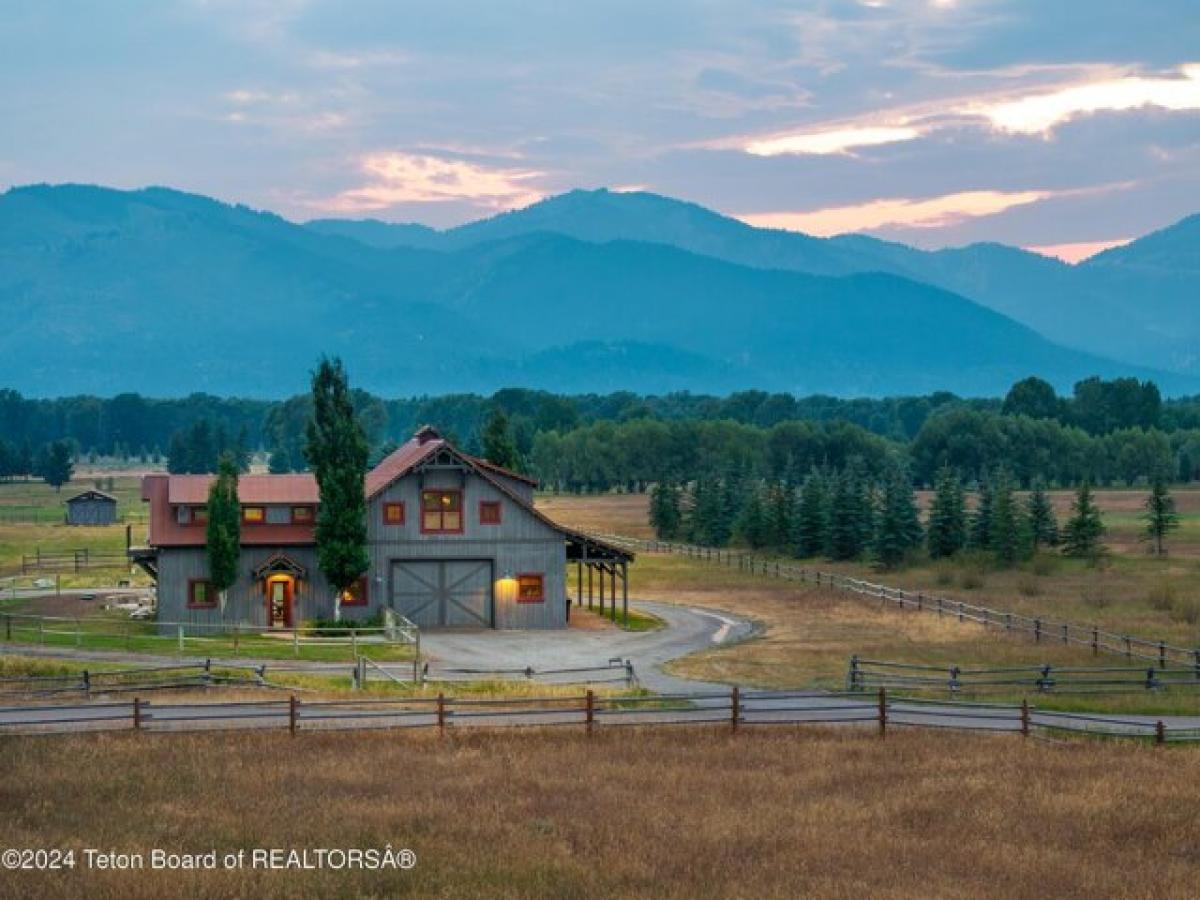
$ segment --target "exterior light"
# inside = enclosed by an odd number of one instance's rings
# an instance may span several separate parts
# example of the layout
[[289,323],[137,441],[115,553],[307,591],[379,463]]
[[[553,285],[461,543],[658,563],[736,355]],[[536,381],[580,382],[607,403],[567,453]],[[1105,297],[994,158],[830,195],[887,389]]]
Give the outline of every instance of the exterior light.
[[511,572],[506,572],[504,576],[499,579],[495,583],[495,593],[497,601],[511,603],[516,601],[518,586],[517,579],[513,576]]

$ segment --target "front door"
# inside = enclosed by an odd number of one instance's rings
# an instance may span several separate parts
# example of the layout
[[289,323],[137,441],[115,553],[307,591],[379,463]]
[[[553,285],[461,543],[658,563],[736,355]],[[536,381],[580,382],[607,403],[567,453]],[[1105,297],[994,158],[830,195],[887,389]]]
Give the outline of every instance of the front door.
[[292,583],[290,579],[276,579],[268,582],[267,611],[267,623],[269,627],[292,627]]

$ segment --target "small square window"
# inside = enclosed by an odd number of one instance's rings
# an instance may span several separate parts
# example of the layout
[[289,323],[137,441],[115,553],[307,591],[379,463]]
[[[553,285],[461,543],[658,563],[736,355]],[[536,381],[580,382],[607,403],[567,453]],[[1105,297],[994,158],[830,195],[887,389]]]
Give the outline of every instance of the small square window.
[[544,575],[540,573],[525,573],[517,576],[518,585],[517,596],[517,603],[532,603],[543,602],[545,598],[544,587]]
[[368,585],[369,581],[368,576],[364,576],[341,593],[340,605],[344,607],[349,606],[364,606],[368,605]]
[[390,503],[385,503],[383,509],[383,519],[385,524],[392,525],[403,525],[405,522],[405,504],[402,502],[394,502]]
[[284,525],[291,523],[291,511],[290,507],[282,506],[268,506],[265,511],[265,520],[267,524]]
[[314,511],[312,507],[306,506],[298,506],[292,508],[291,514],[293,523],[300,524],[308,524],[314,521]]
[[266,511],[264,507],[260,506],[248,506],[243,507],[242,514],[243,523],[248,524],[260,524],[264,522],[266,515]]
[[479,505],[479,520],[481,524],[488,525],[497,525],[501,524],[501,511],[502,507],[500,501],[481,501]]
[[200,506],[191,508],[191,520],[192,524],[201,525],[207,524],[208,518],[207,508],[203,506]]
[[207,580],[193,579],[188,581],[187,608],[214,608],[217,604],[216,594]]

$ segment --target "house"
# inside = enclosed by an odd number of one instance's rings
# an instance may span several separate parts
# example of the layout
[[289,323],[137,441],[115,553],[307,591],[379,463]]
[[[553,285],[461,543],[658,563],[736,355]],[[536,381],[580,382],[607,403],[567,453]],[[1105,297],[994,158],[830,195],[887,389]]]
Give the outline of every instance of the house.
[[116,522],[117,499],[113,496],[98,490],[88,490],[66,499],[66,525],[108,525]]
[[321,498],[315,478],[310,474],[244,475],[237,484],[242,517],[240,567],[237,582],[226,594],[224,608],[209,583],[206,548],[206,502],[213,475],[153,475],[144,477],[142,494],[149,507],[148,546],[131,549],[131,557],[157,581],[159,621],[201,625],[233,622],[267,628],[286,628],[317,619],[371,619],[387,608],[424,628],[469,627],[512,629],[564,627],[570,615],[565,581],[568,562],[577,564],[582,585],[583,566],[609,577],[614,604],[618,577],[625,581],[631,553],[553,522],[532,505],[536,481],[460,451],[430,427],[425,427],[365,475],[369,569],[351,590],[338,597],[319,569],[314,529]]

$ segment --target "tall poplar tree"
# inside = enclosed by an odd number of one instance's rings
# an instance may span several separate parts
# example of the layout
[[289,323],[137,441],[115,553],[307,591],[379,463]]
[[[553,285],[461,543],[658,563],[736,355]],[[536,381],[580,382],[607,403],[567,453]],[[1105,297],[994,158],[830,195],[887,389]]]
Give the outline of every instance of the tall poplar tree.
[[938,473],[934,496],[930,505],[927,540],[930,557],[936,559],[954,556],[967,544],[967,517],[964,493],[961,481],[955,471],[946,466]]
[[316,536],[319,567],[331,585],[341,594],[350,588],[369,568],[364,480],[369,450],[364,430],[355,413],[341,359],[323,357],[312,379],[313,413],[307,425],[305,453],[319,487],[320,503],[316,519]]
[[236,583],[240,556],[240,536],[241,512],[238,494],[238,464],[228,453],[219,460],[217,477],[210,485],[207,503],[206,549],[209,573],[209,583],[220,599],[220,609],[225,610],[228,589]]

